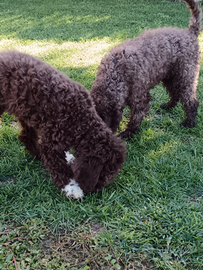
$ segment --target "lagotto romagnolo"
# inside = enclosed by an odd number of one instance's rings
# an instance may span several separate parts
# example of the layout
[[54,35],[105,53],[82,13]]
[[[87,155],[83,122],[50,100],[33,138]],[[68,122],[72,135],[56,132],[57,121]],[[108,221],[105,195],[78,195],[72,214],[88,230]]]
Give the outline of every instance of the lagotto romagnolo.
[[110,50],[110,53],[103,58],[100,65],[92,88],[91,95],[95,103],[97,112],[114,133],[117,129],[122,118],[122,113],[126,105],[130,107],[130,120],[125,131],[121,132],[119,136],[123,139],[129,139],[138,131],[143,118],[149,110],[150,93],[149,90],[159,83],[162,82],[170,96],[169,102],[161,105],[162,109],[174,108],[179,101],[184,105],[186,115],[186,119],[181,125],[185,127],[193,127],[195,124],[195,119],[197,114],[198,102],[196,98],[196,89],[200,66],[200,52],[197,38],[200,32],[202,15],[201,9],[195,1],[191,0],[184,0],[191,12],[191,16],[189,28],[185,29],[181,29],[173,27],[169,27],[147,30],[136,38],[124,42]]
[[[0,52],[0,114],[7,112],[16,116],[22,127],[22,129],[19,135],[19,139],[31,154],[43,162],[45,167],[50,171],[54,182],[58,188],[64,192],[66,196],[77,199],[83,197],[84,193],[100,190],[113,180],[120,170],[125,157],[125,148],[120,138],[113,135],[111,130],[106,125],[98,115],[95,108],[89,93],[82,85],[70,79],[69,77],[55,69],[48,64],[32,56],[16,51]],[[74,156],[68,151],[72,148],[75,152]]]

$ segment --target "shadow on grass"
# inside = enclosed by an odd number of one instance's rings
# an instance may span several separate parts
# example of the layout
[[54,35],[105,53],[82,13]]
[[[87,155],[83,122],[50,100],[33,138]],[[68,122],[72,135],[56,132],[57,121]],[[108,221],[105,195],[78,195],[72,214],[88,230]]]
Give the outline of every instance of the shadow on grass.
[[89,0],[85,1],[79,0],[75,1],[67,0],[61,0],[57,1],[53,0],[35,1],[16,0],[16,1],[9,0],[0,2],[1,34],[1,38],[17,38],[23,40],[56,40],[57,42],[87,40],[95,38],[102,38],[107,36],[113,39],[117,38],[121,39],[132,38],[147,28],[154,28],[166,26],[170,26],[187,27],[189,20],[189,14],[183,3],[174,3],[164,0],[160,1],[154,0],[127,1],[117,0],[107,1],[109,0],[99,1]]

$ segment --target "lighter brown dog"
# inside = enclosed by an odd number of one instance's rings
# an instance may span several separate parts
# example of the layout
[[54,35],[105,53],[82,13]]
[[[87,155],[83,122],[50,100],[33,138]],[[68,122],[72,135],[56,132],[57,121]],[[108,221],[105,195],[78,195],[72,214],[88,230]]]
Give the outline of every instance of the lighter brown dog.
[[150,94],[149,90],[161,81],[170,95],[170,102],[161,105],[162,109],[174,108],[179,100],[183,104],[186,114],[186,119],[181,125],[185,127],[193,127],[195,124],[195,119],[197,114],[198,102],[196,98],[196,89],[200,66],[200,52],[197,38],[200,32],[202,13],[200,7],[192,0],[185,0],[192,14],[189,29],[167,28],[161,28],[153,30],[148,30],[134,39],[125,41],[111,50],[109,54],[102,59],[96,78],[92,87],[91,95],[95,103],[97,112],[114,133],[117,129],[122,118],[122,113],[126,105],[130,106],[131,116],[126,130],[119,135],[123,139],[128,139],[138,132],[142,120],[149,109]]

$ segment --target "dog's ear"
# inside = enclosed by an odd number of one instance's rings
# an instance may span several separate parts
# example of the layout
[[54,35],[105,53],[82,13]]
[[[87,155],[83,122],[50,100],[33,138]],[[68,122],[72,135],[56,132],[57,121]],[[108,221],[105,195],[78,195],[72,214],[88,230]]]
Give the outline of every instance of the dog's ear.
[[120,122],[122,119],[122,112],[118,111],[112,111],[111,114],[105,116],[105,119],[103,119],[104,121],[107,125],[112,131],[114,133],[116,132],[118,127],[119,127]]
[[93,158],[91,157],[87,159],[83,160],[85,159],[81,157],[77,157],[79,158],[76,158],[72,165],[75,181],[78,183],[80,187],[83,191],[85,193],[93,191],[98,181],[100,174],[101,171],[103,167],[103,165],[97,158]]
[[122,119],[122,112],[118,111],[113,111],[112,114],[111,118],[111,122],[110,127],[114,134],[116,132]]

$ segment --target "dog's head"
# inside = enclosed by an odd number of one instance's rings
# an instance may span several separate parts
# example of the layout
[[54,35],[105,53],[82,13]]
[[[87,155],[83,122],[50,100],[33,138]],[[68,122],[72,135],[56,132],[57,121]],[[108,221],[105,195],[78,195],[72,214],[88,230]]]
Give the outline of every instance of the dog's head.
[[118,127],[120,122],[122,119],[122,111],[120,111],[114,106],[115,102],[114,97],[109,89],[107,84],[105,84],[106,82],[105,76],[106,74],[105,73],[101,75],[101,76],[97,74],[97,77],[92,87],[92,89],[90,93],[96,109],[97,113],[106,124],[112,131],[114,133],[115,133]]
[[95,191],[100,190],[107,185],[112,182],[119,172],[121,170],[122,164],[125,160],[126,154],[126,148],[123,143],[121,139],[119,137],[113,136],[112,139],[109,149],[108,156],[104,164],[102,169],[97,183],[95,187]]
[[111,105],[112,104],[108,102],[108,97],[105,96],[101,97],[94,97],[94,94],[92,94],[92,97],[94,101],[95,108],[97,112],[97,113],[103,121],[112,131],[114,133],[116,132],[122,119],[122,111],[114,110]]
[[72,166],[73,171],[75,180],[83,191],[85,193],[102,190],[106,185],[113,181],[114,177],[118,174],[125,159],[126,150],[120,138],[112,136],[110,142],[109,140],[108,145],[103,145],[103,148],[101,149],[94,155],[89,154],[84,157],[81,156],[76,158]]
[[77,157],[72,165],[75,181],[77,182],[85,194],[94,190],[99,178],[103,165],[102,161],[98,158],[93,156],[85,156],[87,157],[79,156],[81,157]]

